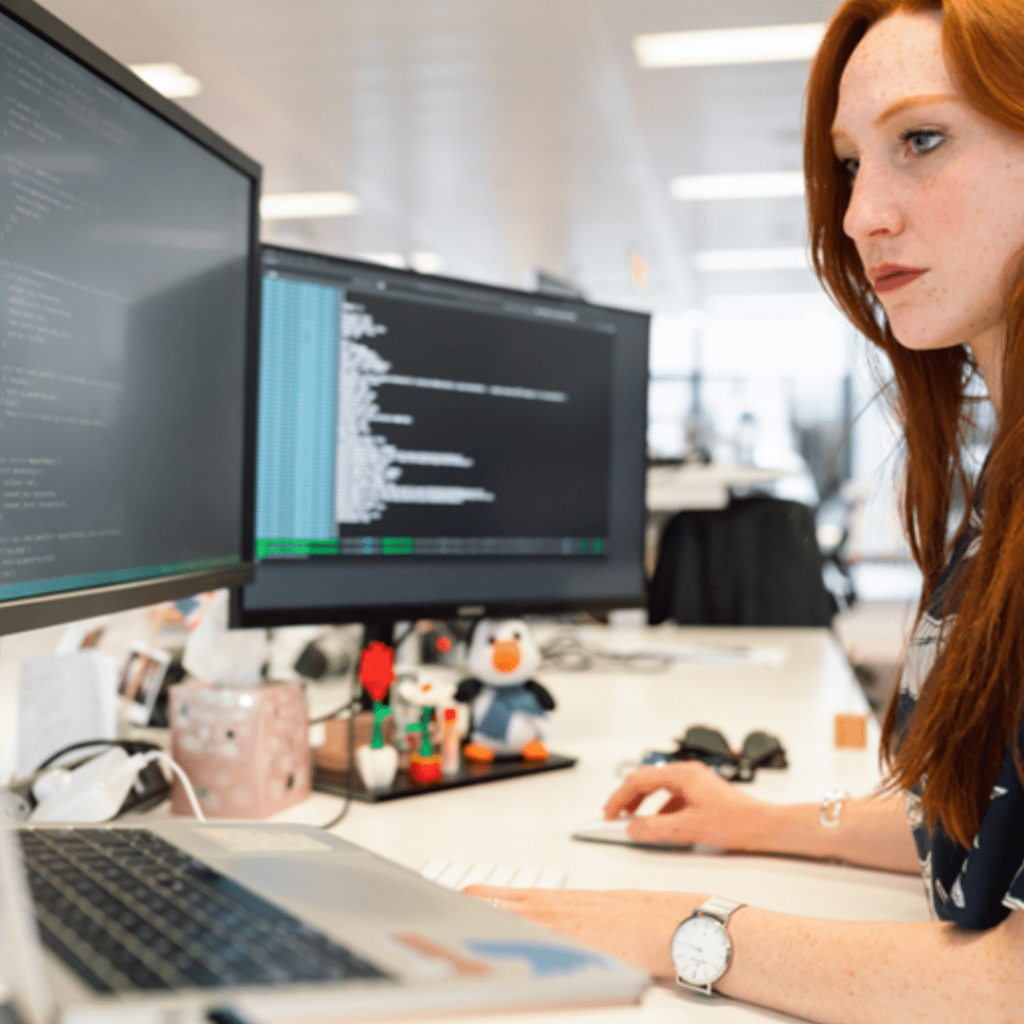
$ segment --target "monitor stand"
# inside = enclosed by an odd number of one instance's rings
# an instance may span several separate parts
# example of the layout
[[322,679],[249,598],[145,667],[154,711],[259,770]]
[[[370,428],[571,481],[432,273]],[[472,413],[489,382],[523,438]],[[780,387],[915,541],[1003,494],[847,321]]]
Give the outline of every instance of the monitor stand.
[[[572,767],[576,764],[576,758],[549,752],[548,757],[540,762],[519,758],[498,758],[488,763],[476,763],[462,759],[458,772],[430,782],[420,782],[412,779],[406,769],[400,766],[391,786],[381,789],[367,789],[356,768],[350,745],[349,765],[347,770],[333,770],[315,765],[313,771],[313,790],[371,803],[379,802],[523,776]],[[364,647],[373,641],[394,645],[394,623],[378,620],[364,623]],[[363,696],[369,700],[364,690]]]

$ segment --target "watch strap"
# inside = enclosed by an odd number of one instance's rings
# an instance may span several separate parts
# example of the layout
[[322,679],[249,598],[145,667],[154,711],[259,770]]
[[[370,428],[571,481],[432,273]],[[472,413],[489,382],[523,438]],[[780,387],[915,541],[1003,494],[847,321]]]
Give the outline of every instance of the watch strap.
[[724,926],[731,915],[746,904],[727,899],[723,897],[711,897],[693,912],[719,920]]

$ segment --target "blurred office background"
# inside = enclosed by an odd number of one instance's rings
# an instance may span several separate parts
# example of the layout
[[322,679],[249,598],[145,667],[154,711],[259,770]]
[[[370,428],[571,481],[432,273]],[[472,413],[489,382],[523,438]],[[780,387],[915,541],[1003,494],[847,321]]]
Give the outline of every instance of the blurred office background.
[[[264,164],[265,240],[504,285],[571,288],[595,301],[653,312],[649,444],[652,461],[678,461],[700,449],[718,461],[792,470],[777,487],[815,507],[824,543],[842,542],[862,596],[905,606],[919,585],[897,522],[895,492],[899,458],[894,435],[878,401],[863,343],[833,308],[806,265],[801,168],[801,114],[810,54],[833,0],[42,0],[46,6]],[[724,30],[773,27],[753,37]]]

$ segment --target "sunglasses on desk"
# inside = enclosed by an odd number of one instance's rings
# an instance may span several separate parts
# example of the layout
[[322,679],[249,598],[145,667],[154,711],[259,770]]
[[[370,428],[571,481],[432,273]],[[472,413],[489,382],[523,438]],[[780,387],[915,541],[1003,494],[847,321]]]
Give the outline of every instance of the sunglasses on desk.
[[739,752],[733,750],[721,731],[705,726],[694,726],[689,728],[681,739],[677,740],[677,747],[672,753],[650,752],[643,757],[642,764],[660,764],[675,761],[698,760],[710,766],[725,779],[737,782],[751,782],[758,768],[784,768],[788,765],[785,751],[777,737],[762,731],[751,732],[744,740]]

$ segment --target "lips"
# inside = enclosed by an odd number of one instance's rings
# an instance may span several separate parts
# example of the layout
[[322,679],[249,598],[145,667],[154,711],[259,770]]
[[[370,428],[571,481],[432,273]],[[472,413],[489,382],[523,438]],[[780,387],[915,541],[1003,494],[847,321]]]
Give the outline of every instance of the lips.
[[927,269],[917,268],[891,264],[883,264],[870,269],[869,274],[875,291],[879,294],[896,290],[911,283],[927,273]]

